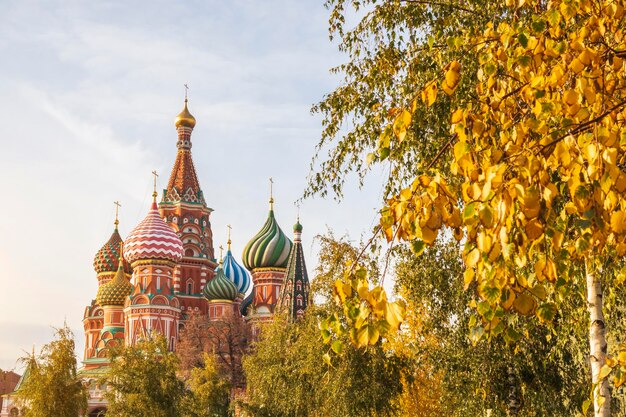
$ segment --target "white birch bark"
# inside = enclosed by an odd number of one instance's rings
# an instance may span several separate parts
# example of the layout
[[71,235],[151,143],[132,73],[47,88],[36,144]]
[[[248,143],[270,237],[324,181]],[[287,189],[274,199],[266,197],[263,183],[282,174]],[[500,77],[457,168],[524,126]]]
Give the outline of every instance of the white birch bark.
[[602,282],[597,276],[595,266],[592,259],[585,259],[586,274],[587,294],[587,301],[590,320],[589,334],[590,352],[590,362],[592,374],[592,381],[595,386],[593,395],[594,411],[594,417],[610,417],[611,395],[608,379],[605,378],[601,384],[596,385],[599,379],[600,370],[606,361],[607,348],[606,335],[606,327],[603,315]]

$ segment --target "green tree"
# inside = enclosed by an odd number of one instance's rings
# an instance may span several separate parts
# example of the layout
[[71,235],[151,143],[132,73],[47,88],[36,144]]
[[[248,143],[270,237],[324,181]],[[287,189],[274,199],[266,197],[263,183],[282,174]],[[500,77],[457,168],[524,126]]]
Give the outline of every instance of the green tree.
[[178,366],[178,359],[175,353],[168,351],[167,341],[161,336],[156,336],[151,338],[142,340],[133,346],[121,347],[112,351],[112,355],[110,369],[103,381],[109,388],[105,394],[108,404],[107,415],[115,417],[176,417],[181,415],[183,399],[185,395],[185,385],[177,376]]
[[[581,402],[589,395],[590,376],[586,373],[586,328],[584,322],[584,298],[581,294],[583,287],[572,293],[567,305],[562,305],[557,325],[549,327],[523,317],[516,318],[524,321],[525,335],[515,346],[509,346],[500,337],[474,344],[468,337],[468,330],[475,319],[473,310],[466,307],[480,301],[474,292],[464,291],[462,278],[464,266],[459,256],[460,246],[456,241],[448,239],[425,251],[418,259],[407,249],[399,250],[396,268],[396,290],[406,298],[410,313],[405,324],[409,329],[399,335],[400,341],[412,353],[414,361],[424,367],[432,369],[431,374],[441,376],[439,393],[440,413],[449,416],[483,415],[489,409],[493,417],[511,415],[533,416],[552,415],[575,417],[579,415]],[[617,302],[622,310],[626,305],[625,300]]]
[[[334,273],[336,278],[342,274],[343,268],[337,268],[337,260],[343,258],[347,242],[323,238],[321,256],[317,271],[326,277],[314,285],[312,295],[321,301],[320,305],[310,307],[302,320],[289,324],[283,317],[278,317],[261,332],[260,340],[254,345],[251,354],[244,358],[244,368],[248,385],[247,398],[243,406],[247,412],[256,417],[334,416],[380,416],[393,415],[399,410],[398,399],[403,389],[403,372],[408,368],[405,358],[386,349],[381,341],[364,349],[359,349],[348,343],[348,335],[343,335],[341,355],[325,365],[322,361],[323,354],[330,352],[331,348],[324,341],[319,330],[319,324],[322,318],[332,313],[341,314],[333,300],[325,298],[332,292],[328,287],[335,283],[330,276]],[[349,248],[349,252],[355,252],[353,248]]]
[[191,369],[188,381],[188,391],[183,402],[184,416],[189,417],[221,417],[229,415],[230,409],[230,385],[227,379],[220,373],[215,356],[205,353],[202,360],[203,365]]
[[85,411],[87,407],[87,397],[86,390],[77,375],[77,363],[74,351],[75,345],[72,332],[65,324],[62,328],[55,329],[55,340],[43,346],[39,355],[32,354],[22,359],[26,366],[24,379],[17,394],[17,398],[22,407],[22,413],[27,417],[75,417]]

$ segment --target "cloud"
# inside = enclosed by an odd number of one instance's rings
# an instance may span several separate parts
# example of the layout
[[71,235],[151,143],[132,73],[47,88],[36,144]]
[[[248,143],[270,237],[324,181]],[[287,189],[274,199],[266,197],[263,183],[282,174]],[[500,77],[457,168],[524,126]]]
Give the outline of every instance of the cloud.
[[[122,200],[121,231],[124,235],[145,215],[151,192],[151,169],[159,170],[161,187],[166,181],[176,154],[173,118],[182,106],[183,83],[190,83],[190,108],[199,121],[192,138],[195,164],[209,206],[215,209],[212,220],[215,247],[225,240],[227,223],[233,224],[233,248],[237,257],[248,239],[261,227],[267,214],[267,177],[274,176],[277,217],[285,232],[290,234],[296,211],[292,202],[301,196],[314,147],[320,134],[319,118],[309,116],[309,107],[337,82],[327,71],[342,59],[326,38],[327,12],[319,2],[267,1],[194,1],[87,2],[49,1],[0,2],[0,52],[4,57],[0,79],[0,189],[4,196],[0,223],[0,316],[8,320],[0,325],[4,337],[0,346],[0,368],[12,367],[16,357],[33,342],[42,343],[51,337],[48,325],[61,325],[65,319],[77,335],[78,353],[82,356],[82,313],[96,292],[97,280],[91,266],[93,255],[111,234],[115,200]],[[310,274],[316,265],[313,236],[329,227],[356,237],[369,230],[378,201],[377,177],[364,193],[348,192],[342,205],[320,199],[306,201],[301,212]]]

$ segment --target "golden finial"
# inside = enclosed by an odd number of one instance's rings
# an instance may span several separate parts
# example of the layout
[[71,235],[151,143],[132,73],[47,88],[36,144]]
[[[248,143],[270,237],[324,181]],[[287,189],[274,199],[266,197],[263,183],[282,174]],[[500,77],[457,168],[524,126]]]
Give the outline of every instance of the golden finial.
[[232,250],[231,249],[231,231],[232,227],[229,223],[229,225],[227,225],[228,231],[228,242],[227,240],[228,247],[228,251]]
[[117,229],[119,224],[119,220],[118,217],[119,213],[119,209],[121,206],[122,205],[118,202],[120,201],[115,201],[114,204],[116,207],[115,216],[115,220],[114,225],[115,223],[115,229]]
[[153,192],[152,197],[153,195],[154,202],[156,202],[157,195],[157,180],[158,174],[156,170],[152,171],[152,173],[154,177],[154,185]]
[[219,263],[221,267],[223,264],[223,245],[221,245],[219,246],[220,252],[220,258]]
[[188,100],[188,90],[189,88],[187,84],[184,84],[185,90],[185,94],[184,107],[182,111],[176,116],[175,121],[175,125],[177,128],[182,126],[194,129],[196,123],[196,119],[189,111],[187,106]]
[[271,177],[269,178],[270,186],[270,201],[269,199],[270,206],[270,210],[273,210],[273,205],[274,201],[273,196],[273,178]]

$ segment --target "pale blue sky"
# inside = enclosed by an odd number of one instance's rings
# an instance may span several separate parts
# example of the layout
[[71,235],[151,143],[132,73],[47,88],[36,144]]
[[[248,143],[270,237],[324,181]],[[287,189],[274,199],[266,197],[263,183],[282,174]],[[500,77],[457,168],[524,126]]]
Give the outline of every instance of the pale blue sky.
[[[152,169],[160,171],[160,188],[164,187],[176,154],[173,118],[182,109],[183,83],[190,85],[190,109],[198,121],[192,137],[194,159],[207,202],[215,211],[212,216],[215,247],[226,241],[226,224],[233,224],[233,248],[238,260],[244,244],[258,231],[267,216],[268,176],[275,179],[276,216],[284,231],[290,235],[296,213],[293,203],[303,193],[311,159],[321,130],[320,118],[310,114],[309,108],[340,81],[327,70],[344,59],[327,37],[328,13],[321,0],[192,1],[38,1],[0,2],[0,189],[3,196],[0,212],[0,369],[12,368],[18,356],[51,339],[51,326],[61,326],[65,318],[76,334],[80,359],[83,345],[82,319],[84,307],[96,294],[97,282],[92,267],[93,255],[112,233],[115,199],[122,202],[120,231],[124,237],[148,211]],[[311,275],[317,253],[312,237],[330,227],[338,234],[348,233],[356,240],[369,231],[375,219],[381,184],[375,176],[366,190],[358,191],[353,180],[343,203],[318,199],[305,201],[301,210],[305,248]]]

